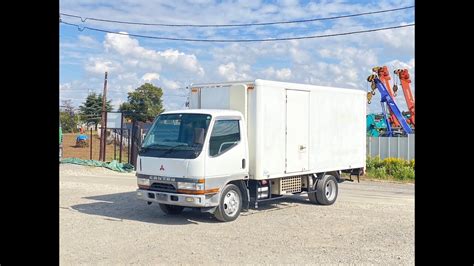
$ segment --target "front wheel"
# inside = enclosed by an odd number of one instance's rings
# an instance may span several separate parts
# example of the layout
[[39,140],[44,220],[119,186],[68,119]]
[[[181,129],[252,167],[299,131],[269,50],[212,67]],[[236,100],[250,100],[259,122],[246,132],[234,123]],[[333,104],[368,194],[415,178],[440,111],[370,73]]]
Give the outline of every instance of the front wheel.
[[240,214],[242,205],[242,198],[240,190],[236,185],[232,184],[227,184],[224,188],[222,192],[220,201],[214,213],[215,218],[220,221],[227,222],[235,220]]
[[160,203],[159,206],[161,210],[165,213],[169,215],[174,215],[179,214],[183,211],[184,207],[182,206],[173,205],[163,204]]
[[338,193],[338,183],[335,177],[331,175],[325,175],[324,177],[317,181],[316,187],[316,191],[308,194],[309,199],[312,203],[316,203],[322,205],[332,205],[336,201]]

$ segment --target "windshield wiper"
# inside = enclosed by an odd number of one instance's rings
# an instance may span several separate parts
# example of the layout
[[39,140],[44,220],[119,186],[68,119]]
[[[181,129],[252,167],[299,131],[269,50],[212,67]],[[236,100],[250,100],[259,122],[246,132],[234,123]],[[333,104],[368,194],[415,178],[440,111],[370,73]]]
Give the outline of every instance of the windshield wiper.
[[164,152],[163,155],[169,154],[170,153],[176,149],[176,148],[186,146],[186,147],[189,145],[183,144],[179,144],[181,145],[177,145],[172,147]]
[[158,148],[156,147],[162,146],[167,147],[169,146],[158,144],[152,144],[150,145],[141,147],[140,150],[145,151],[149,149]]

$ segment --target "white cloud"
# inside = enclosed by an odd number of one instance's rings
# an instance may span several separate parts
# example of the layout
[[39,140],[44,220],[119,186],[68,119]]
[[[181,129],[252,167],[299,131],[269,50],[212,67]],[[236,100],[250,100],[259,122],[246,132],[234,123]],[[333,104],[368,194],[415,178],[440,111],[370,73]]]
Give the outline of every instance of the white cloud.
[[158,51],[142,47],[137,39],[134,39],[127,35],[119,35],[107,33],[104,42],[104,47],[107,52],[117,53],[122,57],[128,57],[128,62],[143,68],[147,68],[154,65],[155,70],[163,65],[171,66],[179,69],[188,71],[195,74],[204,75],[204,70],[200,65],[195,55],[193,54],[186,54],[178,50],[170,49],[162,51]]
[[119,69],[120,65],[109,60],[108,59],[91,57],[88,61],[85,66],[86,71],[90,72],[94,74],[98,74],[102,73],[102,74],[107,71],[108,72]]
[[157,73],[147,73],[142,76],[142,80],[144,80],[146,82],[150,82],[154,80],[158,80],[160,79],[160,75]]
[[276,70],[272,67],[270,67],[263,70],[262,73],[266,79],[274,79],[282,81],[291,79],[292,73],[291,69],[287,68],[276,69]]
[[90,36],[84,35],[79,35],[78,38],[80,46],[86,48],[97,48],[101,45],[100,44],[97,40]]
[[180,109],[184,109],[185,107],[185,100],[179,101],[179,102],[175,100],[176,101],[164,101],[164,107],[166,111],[171,111]]
[[[117,75],[117,78],[120,83],[124,83],[124,82],[128,83],[133,82],[140,82],[141,80],[137,78],[137,73],[133,72],[124,72],[126,73],[121,73]],[[111,81],[114,81],[113,76],[112,77]]]
[[384,64],[388,66],[392,71],[396,69],[408,69],[409,71],[413,69],[414,67],[414,58],[413,58],[407,62],[405,62],[398,60],[393,60],[386,63]]
[[229,62],[231,63],[219,65],[218,68],[218,72],[220,76],[224,78],[228,81],[232,81],[245,80],[252,78],[250,77],[252,76],[247,73],[250,72],[250,65],[246,64],[239,64],[237,67],[233,62]]
[[414,27],[406,27],[408,28],[403,28],[395,30],[381,31],[377,33],[374,37],[378,41],[382,43],[385,47],[392,48],[398,52],[412,52],[414,49]]
[[164,78],[163,78],[162,82],[165,89],[171,89],[173,90],[184,87],[182,83],[180,82],[175,81]]
[[65,84],[60,84],[60,91],[64,90],[68,90],[71,89],[71,83],[63,83]]

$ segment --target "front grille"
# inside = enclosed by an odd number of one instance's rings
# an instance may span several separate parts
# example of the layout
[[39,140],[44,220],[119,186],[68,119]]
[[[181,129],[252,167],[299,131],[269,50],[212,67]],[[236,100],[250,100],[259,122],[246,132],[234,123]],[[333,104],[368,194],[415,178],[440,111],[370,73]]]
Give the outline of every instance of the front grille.
[[163,183],[153,183],[150,187],[149,189],[154,191],[167,192],[176,192],[176,189],[174,185],[173,184]]

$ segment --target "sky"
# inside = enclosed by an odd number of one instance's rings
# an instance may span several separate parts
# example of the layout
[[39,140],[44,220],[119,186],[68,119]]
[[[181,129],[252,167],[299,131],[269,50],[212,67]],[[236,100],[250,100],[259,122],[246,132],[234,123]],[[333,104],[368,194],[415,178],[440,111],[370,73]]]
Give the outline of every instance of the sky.
[[[414,26],[375,32],[325,38],[271,42],[243,43],[211,43],[158,40],[93,31],[82,27],[92,27],[114,32],[178,38],[209,39],[259,39],[330,34],[402,25],[414,23],[414,8],[392,12],[341,19],[279,25],[244,27],[210,28],[166,27],[121,24],[87,20],[83,23],[80,18],[61,16],[62,21],[80,25],[80,27],[60,24],[60,101],[71,100],[74,106],[78,107],[90,92],[102,93],[104,81],[104,71],[108,72],[108,97],[115,109],[127,99],[127,94],[147,82],[164,89],[163,101],[166,111],[184,108],[188,93],[186,86],[197,83],[260,79],[265,79],[364,90],[370,90],[366,79],[374,66],[388,66],[391,72],[397,68],[407,68],[410,73],[414,93]],[[182,0],[178,1],[158,0],[117,0],[112,2],[100,0],[60,0],[60,12],[77,16],[114,20],[151,23],[186,24],[232,24],[283,21],[328,17],[389,9],[415,5],[413,1],[396,0],[364,1],[309,1],[287,0],[266,1],[262,0],[245,1],[237,0]],[[380,112],[380,94],[377,92],[368,108],[368,112]],[[401,87],[395,101],[403,111],[407,109]],[[392,73],[392,82],[398,80]]]

